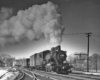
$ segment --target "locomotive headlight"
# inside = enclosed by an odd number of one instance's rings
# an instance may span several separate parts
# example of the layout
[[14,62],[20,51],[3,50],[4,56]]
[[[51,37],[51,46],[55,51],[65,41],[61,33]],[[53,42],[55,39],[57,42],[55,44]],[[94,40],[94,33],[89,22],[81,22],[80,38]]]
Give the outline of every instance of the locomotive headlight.
[[60,54],[60,58],[64,58],[64,54]]

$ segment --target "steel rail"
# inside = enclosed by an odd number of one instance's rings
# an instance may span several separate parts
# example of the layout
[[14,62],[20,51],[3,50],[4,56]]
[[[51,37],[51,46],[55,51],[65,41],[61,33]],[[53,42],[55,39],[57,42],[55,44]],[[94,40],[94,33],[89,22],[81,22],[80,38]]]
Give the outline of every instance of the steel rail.
[[30,76],[34,79],[32,80],[40,80],[36,77],[35,73],[30,72],[32,71],[27,70],[23,70],[24,72],[30,75],[32,75]]
[[86,77],[86,78],[99,79],[100,80],[100,76],[99,75],[87,74],[89,75],[81,73],[80,74],[78,73],[72,73],[69,75],[73,76]]
[[[94,78],[90,76],[83,76],[79,74],[73,75],[72,74],[68,75],[58,74],[54,74],[49,72],[45,72],[45,73],[43,71],[40,72],[42,73],[46,74],[44,73],[51,75],[53,76],[55,76],[53,75],[62,77],[67,78],[75,79],[79,79],[82,80],[80,79],[87,80],[100,80],[99,76],[97,79],[96,77]],[[36,72],[35,71],[35,73],[36,73]]]
[[23,71],[19,70],[18,69],[19,73],[19,75],[13,80],[23,80],[23,79],[25,75]]

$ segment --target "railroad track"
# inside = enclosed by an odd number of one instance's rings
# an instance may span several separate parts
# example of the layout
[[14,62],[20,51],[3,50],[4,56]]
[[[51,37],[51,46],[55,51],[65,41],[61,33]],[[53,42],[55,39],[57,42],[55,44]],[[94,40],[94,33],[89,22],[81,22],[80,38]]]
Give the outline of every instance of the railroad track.
[[18,76],[13,80],[23,80],[23,79],[25,75],[23,71],[19,70],[18,69],[19,73]]
[[95,75],[95,76],[91,74],[87,74],[89,75],[85,74],[73,73],[69,74],[72,76],[82,77],[87,78],[88,78],[96,80],[100,80],[100,76]]
[[35,75],[33,75],[35,74],[29,71],[23,70],[19,70],[19,74],[16,78],[15,80],[40,80],[38,79],[37,79]]
[[[56,80],[56,79],[48,76],[41,75],[37,73],[32,72],[34,71],[24,70],[26,72],[30,74],[34,74],[35,78],[35,80]],[[57,79],[57,80],[58,80],[59,79]]]
[[35,74],[29,71],[25,70],[23,70],[24,73],[32,78],[32,80],[38,80],[38,79]]
[[68,75],[59,74],[48,72],[41,71],[35,70],[30,72],[33,72],[38,75],[49,77],[59,80],[100,80],[100,76],[87,75],[83,74],[77,74],[73,73]]

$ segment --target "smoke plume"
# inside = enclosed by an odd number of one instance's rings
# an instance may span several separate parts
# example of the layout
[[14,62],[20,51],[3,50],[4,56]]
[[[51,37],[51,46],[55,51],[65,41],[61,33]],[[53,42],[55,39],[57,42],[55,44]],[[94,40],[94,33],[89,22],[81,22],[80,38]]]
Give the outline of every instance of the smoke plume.
[[0,23],[1,23],[5,20],[9,18],[12,14],[13,10],[10,8],[8,8],[2,7],[0,11]]
[[[26,10],[20,10],[17,14],[17,16],[14,16],[7,20],[8,16],[11,12],[9,9],[7,13],[3,18],[1,17],[0,20],[1,24],[0,25],[0,42],[3,46],[4,45],[8,43],[12,43],[19,42],[24,39],[30,41],[37,40],[43,37],[46,39],[49,39],[51,43],[60,43],[62,39],[61,37],[64,27],[62,25],[61,14],[57,12],[59,11],[58,6],[52,3],[53,2],[48,2],[47,4],[39,5],[35,5]],[[6,9],[5,11],[0,10],[5,13]],[[0,15],[1,16],[1,14]]]

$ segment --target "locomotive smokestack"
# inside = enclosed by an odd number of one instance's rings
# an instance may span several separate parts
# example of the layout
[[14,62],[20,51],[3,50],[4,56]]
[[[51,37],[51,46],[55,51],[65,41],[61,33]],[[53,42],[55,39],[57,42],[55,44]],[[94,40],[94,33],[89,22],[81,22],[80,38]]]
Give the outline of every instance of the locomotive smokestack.
[[59,45],[55,48],[59,51],[61,50],[61,46]]
[[51,49],[51,53],[55,52],[56,51],[60,51],[61,50],[61,46],[59,45],[55,47],[52,47]]
[[[58,10],[58,6],[52,3],[53,2],[48,2],[47,4],[39,5],[35,5],[24,11],[25,10],[20,10],[17,14],[17,16],[14,16],[7,20],[1,19],[0,18],[0,22],[3,22],[1,23],[0,24],[0,43],[4,44],[3,45],[7,43],[12,43],[10,44],[17,42],[18,42],[18,43],[24,39],[29,41],[38,40],[41,38],[44,38],[48,40],[48,38],[51,43],[61,43],[62,39],[62,34],[64,30],[64,27],[62,25],[62,21],[61,17],[62,18],[60,13],[57,12],[59,12]],[[0,15],[1,17],[1,13]]]

